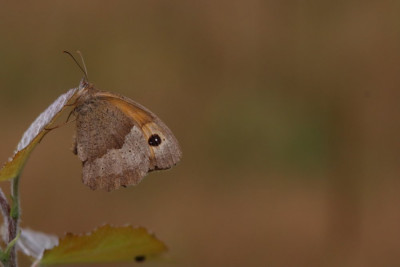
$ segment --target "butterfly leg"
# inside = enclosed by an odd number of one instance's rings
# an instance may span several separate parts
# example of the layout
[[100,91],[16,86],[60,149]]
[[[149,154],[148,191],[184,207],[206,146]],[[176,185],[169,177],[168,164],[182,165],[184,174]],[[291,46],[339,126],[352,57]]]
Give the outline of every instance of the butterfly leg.
[[44,129],[47,131],[50,131],[56,129],[65,125],[71,122],[72,122],[76,121],[76,117],[74,120],[70,121],[69,120],[71,116],[71,115],[75,113],[75,110],[72,110],[69,114],[66,121],[63,123],[59,125],[49,128],[45,127]]

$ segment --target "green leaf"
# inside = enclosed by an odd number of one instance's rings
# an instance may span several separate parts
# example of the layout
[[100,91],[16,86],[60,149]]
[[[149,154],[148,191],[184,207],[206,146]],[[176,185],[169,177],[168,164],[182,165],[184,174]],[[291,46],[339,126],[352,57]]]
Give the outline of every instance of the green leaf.
[[65,107],[73,102],[76,94],[79,88],[73,88],[64,94],[58,97],[44,112],[40,114],[23,135],[14,153],[13,157],[8,160],[0,171],[0,181],[12,179],[18,176],[25,164],[31,152],[49,130],[48,129],[61,114]]
[[67,264],[100,263],[111,262],[141,262],[152,258],[168,250],[163,242],[159,240],[152,234],[142,227],[133,228],[132,226],[120,227],[114,227],[106,225],[94,230],[91,234],[81,235],[67,234],[64,238],[60,240],[59,245],[49,250],[45,251],[43,257],[39,263],[42,266],[46,265]]

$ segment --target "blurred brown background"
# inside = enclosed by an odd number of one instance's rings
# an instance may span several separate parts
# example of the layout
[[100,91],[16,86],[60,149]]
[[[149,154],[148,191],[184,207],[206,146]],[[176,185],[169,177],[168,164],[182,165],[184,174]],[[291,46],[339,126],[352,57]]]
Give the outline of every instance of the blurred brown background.
[[[60,52],[65,49],[83,51],[91,80],[101,89],[121,93],[150,108],[168,124],[180,142],[185,154],[181,164],[169,171],[152,173],[138,186],[112,192],[92,191],[81,183],[81,163],[70,151],[74,127],[73,123],[51,132],[35,150],[24,171],[21,184],[23,226],[50,233],[85,232],[105,223],[117,225],[129,224],[146,226],[169,246],[172,263],[158,262],[145,265],[154,266],[400,266],[400,152],[400,103],[400,2],[392,1],[250,1],[48,1],[0,2],[0,81],[1,161],[7,161],[27,126],[58,96],[78,84],[82,74],[70,59]],[[8,181],[0,185],[8,191]]]

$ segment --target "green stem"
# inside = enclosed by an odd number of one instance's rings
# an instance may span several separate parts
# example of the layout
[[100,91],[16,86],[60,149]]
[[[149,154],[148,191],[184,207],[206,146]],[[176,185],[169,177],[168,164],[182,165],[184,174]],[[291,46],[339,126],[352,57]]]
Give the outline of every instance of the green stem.
[[18,175],[17,177],[12,180],[12,189],[11,187],[12,193],[12,198],[11,217],[12,219],[18,222],[20,215],[20,211],[19,188],[19,182],[20,176]]

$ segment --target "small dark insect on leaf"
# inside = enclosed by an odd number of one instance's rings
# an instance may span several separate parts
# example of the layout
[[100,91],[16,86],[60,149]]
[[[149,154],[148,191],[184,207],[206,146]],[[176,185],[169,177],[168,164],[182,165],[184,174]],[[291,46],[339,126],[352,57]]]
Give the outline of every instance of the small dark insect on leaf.
[[134,258],[136,262],[144,262],[146,258],[144,255],[139,255]]

